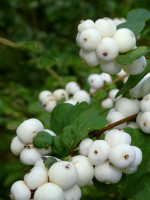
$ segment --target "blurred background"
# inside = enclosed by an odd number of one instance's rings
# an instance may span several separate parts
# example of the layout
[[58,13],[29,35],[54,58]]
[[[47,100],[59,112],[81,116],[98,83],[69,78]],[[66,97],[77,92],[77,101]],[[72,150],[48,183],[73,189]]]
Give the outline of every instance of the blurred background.
[[[78,81],[83,89],[88,89],[87,78],[90,73],[96,72],[100,72],[100,68],[91,68],[82,63],[78,54],[79,48],[76,44],[77,27],[81,20],[86,19],[91,19],[94,21],[100,18],[107,17],[111,18],[120,17],[125,17],[130,10],[137,8],[144,8],[148,9],[150,5],[148,0],[124,0],[120,1],[110,0],[101,1],[93,0],[20,0],[1,0],[0,3],[0,127],[0,200],[4,200],[9,199],[10,187],[17,179],[22,179],[28,168],[20,163],[19,158],[10,152],[10,145],[11,141],[15,135],[17,126],[24,120],[30,118],[37,118],[44,123],[45,128],[49,128],[49,122],[50,114],[45,112],[38,99],[40,91],[47,89],[52,91],[57,88],[64,88],[66,83],[71,80]],[[115,195],[114,193],[108,194],[104,192],[99,192],[94,186],[83,188],[83,195],[82,199],[124,199],[121,195]],[[34,51],[33,47],[27,44],[27,48],[23,48],[21,45],[23,41],[36,41],[39,49]],[[140,38],[148,43],[150,30],[147,25]],[[38,61],[44,56],[50,56],[50,61],[48,65],[44,64]],[[3,38],[10,40],[5,42]],[[19,47],[15,46],[16,42]]]

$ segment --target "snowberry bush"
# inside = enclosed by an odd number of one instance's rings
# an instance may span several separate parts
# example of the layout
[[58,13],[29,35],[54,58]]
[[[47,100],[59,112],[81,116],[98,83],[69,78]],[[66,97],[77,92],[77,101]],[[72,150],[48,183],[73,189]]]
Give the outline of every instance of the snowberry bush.
[[[145,182],[148,184],[149,168],[149,158],[150,110],[150,80],[149,76],[150,62],[146,59],[145,55],[150,52],[149,48],[145,46],[138,46],[137,38],[143,29],[145,23],[150,17],[150,13],[142,8],[128,13],[127,20],[115,18],[114,20],[106,17],[93,21],[89,19],[81,22],[78,26],[78,32],[76,38],[77,43],[80,48],[79,56],[89,65],[93,67],[100,66],[100,72],[89,74],[87,80],[88,90],[82,88],[78,82],[72,81],[66,83],[65,88],[61,88],[51,91],[46,88],[39,95],[39,100],[50,116],[50,125],[48,130],[41,121],[35,118],[31,118],[24,121],[17,128],[16,133],[10,147],[13,154],[20,156],[20,160],[23,164],[32,166],[28,172],[24,175],[24,179],[16,181],[11,188],[11,198],[15,200],[80,200],[85,186],[91,187],[94,185],[101,190],[111,193],[118,189],[124,195],[125,199],[129,198],[134,200],[147,199],[143,197],[143,193],[150,195],[148,188],[144,188]],[[116,84],[123,79],[121,86]]]

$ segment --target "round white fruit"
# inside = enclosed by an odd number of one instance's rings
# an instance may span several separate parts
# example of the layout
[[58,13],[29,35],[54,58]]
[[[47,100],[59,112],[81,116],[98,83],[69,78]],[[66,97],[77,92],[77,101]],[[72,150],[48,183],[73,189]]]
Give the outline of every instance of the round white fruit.
[[95,140],[91,146],[90,146],[88,154],[88,157],[90,161],[93,165],[99,165],[101,164],[108,159],[108,155],[110,148],[109,144],[106,141],[102,140]]
[[110,61],[106,62],[107,61],[103,62],[100,62],[100,67],[103,72],[110,74],[115,74],[121,71],[122,67],[114,61]]
[[144,113],[140,115],[139,122],[139,126],[142,131],[146,133],[150,134],[150,111],[146,112],[144,112]]
[[100,75],[98,74],[92,74],[88,76],[88,82],[91,87],[97,89],[103,86],[104,82],[104,81]]
[[92,165],[87,157],[82,155],[77,155],[79,156],[75,156],[72,158],[72,162],[75,166],[76,167],[78,176],[77,183],[78,186],[84,186],[88,184],[92,181],[94,174],[94,170],[93,165]]
[[113,106],[113,100],[111,98],[108,98],[104,99],[101,103],[102,107],[106,109],[108,108],[112,108]]
[[19,126],[16,131],[17,135],[19,139],[22,143],[29,144],[33,142],[33,138],[37,135],[37,133],[44,130],[44,127],[42,123],[38,119],[32,118],[27,120],[26,119],[23,123],[22,122]]
[[118,55],[118,46],[116,42],[113,38],[105,37],[104,37],[99,44],[96,50],[96,53],[99,59],[106,61],[111,61],[117,57]]
[[46,98],[44,102],[43,100],[43,105],[45,110],[48,112],[52,112],[52,111],[55,107],[57,104],[56,98],[53,96]]
[[134,161],[136,157],[136,154],[134,148],[128,144],[126,144],[122,143],[112,147],[108,155],[110,162],[116,167],[121,168],[125,168],[132,164]]
[[11,143],[11,144],[10,148],[13,154],[17,155],[21,153],[21,152],[24,148],[25,144],[22,143],[17,136],[15,137],[14,137]]
[[86,138],[82,140],[79,145],[79,152],[81,155],[88,156],[89,149],[93,142],[93,140],[89,138]]
[[69,95],[73,95],[74,94],[81,89],[80,88],[80,87],[76,82],[72,81],[70,82],[68,82],[65,87],[66,90]]
[[99,60],[97,56],[95,51],[94,50],[92,51],[88,51],[81,49],[79,54],[82,59],[83,57],[83,59],[89,66],[94,67],[98,65],[99,65]]
[[39,96],[39,100],[42,102],[47,98],[52,96],[52,92],[48,90],[43,90],[45,91],[40,92]]
[[88,19],[89,20],[84,20],[86,21],[82,20],[81,22],[78,26],[78,31],[81,32],[85,30],[90,28],[94,28],[94,22],[92,20]]
[[122,172],[111,164],[109,161],[106,161],[100,165],[96,166],[95,167],[95,177],[98,181],[108,183],[106,184],[111,183],[115,183],[119,182],[122,176]]
[[30,200],[31,195],[31,191],[30,190],[24,181],[20,180],[18,181],[17,181],[14,183],[13,184],[11,187],[11,195],[14,200]]
[[92,28],[88,29],[87,29],[81,32],[79,35],[78,42],[79,40],[80,47],[84,49],[89,51],[94,50],[96,49],[101,39],[101,34],[96,29]]
[[114,22],[110,18],[106,18],[106,17],[102,19],[98,19],[95,23],[95,28],[101,33],[102,37],[111,37],[115,34],[116,30],[116,26]]
[[144,81],[141,87],[142,96],[144,96],[150,93],[150,77],[145,80]]
[[150,111],[150,94],[148,94],[145,96],[144,97],[141,102],[141,111],[146,112],[146,111]]
[[57,185],[53,183],[47,183],[43,185],[38,188],[35,192],[34,196],[34,200],[65,200],[64,197],[64,193],[62,189],[62,188]]
[[58,185],[62,188],[64,189],[62,190],[66,190],[74,186],[77,182],[77,171],[75,167],[72,163],[65,161],[59,161],[61,162],[57,162],[52,165],[49,170],[48,173],[49,178],[50,182],[54,183]]
[[81,91],[77,91],[74,95],[73,98],[75,101],[80,103],[84,101],[88,103],[88,105],[91,101],[90,95],[89,95],[87,91],[83,90],[79,90]]
[[54,91],[53,94],[53,95],[56,99],[58,101],[64,98],[67,99],[68,99],[68,95],[66,91],[67,90],[62,89],[58,89]]
[[109,131],[108,131],[106,135],[105,136],[105,141],[107,141],[110,146],[115,146],[122,143],[131,144],[131,136],[127,133],[121,130],[114,129]]
[[80,200],[82,194],[81,191],[80,187],[77,185],[76,185],[71,188],[65,191],[64,192],[65,200]]

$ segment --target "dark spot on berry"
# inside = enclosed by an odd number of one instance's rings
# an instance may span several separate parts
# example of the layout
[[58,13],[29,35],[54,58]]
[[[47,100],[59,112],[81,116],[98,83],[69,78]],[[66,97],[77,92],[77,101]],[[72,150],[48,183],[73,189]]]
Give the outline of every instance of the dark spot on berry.
[[143,125],[146,126],[147,124],[148,123],[144,122]]
[[95,149],[94,154],[98,154],[98,151],[96,150]]
[[103,55],[106,56],[109,54],[106,52],[104,52]]
[[126,155],[124,157],[126,161],[129,157],[129,155]]

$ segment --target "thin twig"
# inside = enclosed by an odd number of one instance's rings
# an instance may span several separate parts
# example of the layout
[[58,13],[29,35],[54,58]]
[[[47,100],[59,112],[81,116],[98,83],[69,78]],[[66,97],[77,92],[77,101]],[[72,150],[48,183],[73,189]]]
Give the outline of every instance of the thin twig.
[[116,122],[108,125],[105,127],[99,130],[95,130],[90,132],[89,134],[90,138],[98,137],[99,136],[104,132],[113,128],[116,126],[128,121],[130,121],[136,118],[138,114],[134,114],[134,115],[127,117]]
[[50,67],[47,67],[45,68],[47,72],[53,76],[56,80],[60,82],[64,82],[62,78]]
[[2,43],[9,46],[14,47],[12,48],[16,47],[16,44],[13,42],[4,38],[0,37],[0,43]]

